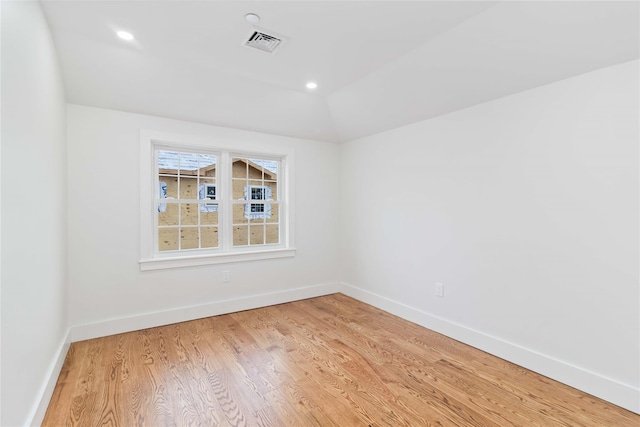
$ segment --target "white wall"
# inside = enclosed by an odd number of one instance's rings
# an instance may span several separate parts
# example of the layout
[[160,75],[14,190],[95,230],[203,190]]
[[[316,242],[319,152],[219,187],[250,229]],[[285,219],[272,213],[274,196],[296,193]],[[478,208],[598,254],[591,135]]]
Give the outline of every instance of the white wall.
[[62,82],[52,38],[38,2],[2,2],[2,135],[2,217],[1,232],[2,296],[1,315],[2,321],[1,386],[2,426],[26,425],[35,417],[40,398],[45,396],[50,377],[63,352],[66,332],[66,190],[65,105]]
[[[341,147],[342,265],[348,293],[551,376],[640,412],[638,237],[638,60],[579,76],[488,103],[348,143]],[[445,298],[434,297],[434,283],[445,283]]]
[[[109,110],[68,105],[69,267],[69,317],[72,328],[72,340],[178,321],[335,291],[338,283],[337,259],[338,215],[337,206],[338,182],[338,146],[334,144],[262,134]],[[275,149],[293,147],[295,159],[295,184],[296,256],[292,258],[144,272],[139,271],[139,129],[144,129],[209,138],[212,144],[231,148],[240,141],[251,142]],[[231,271],[231,284],[222,284],[222,270]]]
[[[74,105],[66,107],[67,142],[65,146],[65,110],[61,79],[49,32],[37,2],[2,2],[2,317],[2,425],[23,425],[34,417],[40,396],[44,396],[64,348],[66,325],[73,325],[79,339],[338,290],[335,282],[345,278],[347,292],[456,337],[626,406],[628,394],[607,394],[600,385],[614,385],[616,390],[639,389],[638,190],[638,61],[611,67],[455,113],[338,146],[314,141],[280,137]],[[246,139],[273,147],[296,147],[296,258],[149,272],[139,272],[138,149],[140,128],[208,137],[227,146]],[[445,298],[433,297],[433,283],[445,283]],[[554,372],[554,366],[574,368],[584,376]],[[232,283],[221,284],[221,269],[231,270]],[[67,247],[68,251],[68,323],[65,293]],[[338,272],[338,257],[345,261]]]

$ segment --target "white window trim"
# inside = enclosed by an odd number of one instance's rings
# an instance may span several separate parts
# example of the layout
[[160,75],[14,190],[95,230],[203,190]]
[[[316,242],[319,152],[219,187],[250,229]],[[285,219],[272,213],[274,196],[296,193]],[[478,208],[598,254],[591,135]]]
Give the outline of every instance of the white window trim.
[[[207,138],[190,135],[184,135],[148,130],[140,130],[140,256],[139,265],[141,271],[198,266],[289,257],[295,256],[296,250],[294,246],[294,207],[290,196],[294,193],[294,153],[292,149],[265,150],[265,147],[245,141],[234,141],[232,149],[216,143],[215,138]],[[229,245],[230,240],[226,242],[227,252],[219,249],[206,252],[201,250],[173,252],[166,254],[156,252],[156,217],[154,200],[157,194],[154,158],[154,148],[158,145],[165,145],[177,148],[218,152],[239,153],[261,157],[282,157],[281,172],[281,182],[279,182],[280,203],[283,208],[280,216],[281,242],[276,245],[237,247]],[[220,182],[220,175],[227,173],[228,164],[219,157],[218,162],[218,176],[216,183]],[[223,215],[231,215],[231,203],[226,203],[224,210]],[[217,198],[220,199],[223,189],[217,187]],[[232,239],[229,231],[223,234],[225,239]]]

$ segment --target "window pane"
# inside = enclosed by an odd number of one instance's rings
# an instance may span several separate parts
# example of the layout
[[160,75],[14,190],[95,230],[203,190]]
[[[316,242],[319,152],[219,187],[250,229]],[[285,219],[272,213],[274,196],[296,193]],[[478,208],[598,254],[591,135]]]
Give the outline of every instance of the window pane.
[[265,178],[266,180],[269,175],[270,179],[276,180],[278,175],[280,174],[280,163],[279,161],[271,160],[265,160],[263,164],[264,168],[270,172],[265,172]]
[[212,155],[200,155],[199,160],[199,176],[204,177],[216,177],[216,156]]
[[262,185],[270,189],[270,193],[268,195],[270,196],[268,200],[278,200],[278,189],[277,182],[273,181],[265,181]]
[[158,225],[161,226],[174,225],[178,225],[178,205],[171,203],[159,203],[157,208],[158,212]]
[[276,225],[266,225],[266,243],[271,244],[275,244],[279,243],[279,225],[275,224]]
[[263,171],[262,167],[261,167],[252,161],[250,160],[244,160],[246,161],[248,166],[247,169],[247,174],[249,179],[252,180],[257,180],[258,182],[262,182],[263,178]]
[[232,178],[248,178],[247,171],[248,165],[245,159],[237,158],[232,158]]
[[260,171],[260,175],[263,179],[268,180],[277,180],[277,176],[279,172],[279,162],[277,161],[261,159],[257,159],[249,159],[249,163],[256,168],[256,170]]
[[245,204],[234,204],[233,207],[233,224],[245,224],[248,222],[248,218],[245,217]]
[[181,177],[180,184],[180,199],[198,199],[198,183],[197,178]]
[[248,189],[248,199],[251,200],[266,200],[267,198],[266,199],[267,188],[259,185],[251,185],[251,180]]
[[180,235],[181,241],[180,243],[181,249],[194,249],[199,248],[199,244],[198,229],[197,227],[191,227],[189,228],[180,228]]
[[265,229],[264,225],[253,225],[249,227],[250,233],[250,245],[264,244],[265,238],[264,240],[264,235]]
[[181,174],[186,174],[190,171],[196,171],[198,168],[199,155],[194,153],[180,152],[178,155],[179,167]]
[[178,153],[173,151],[158,150],[158,169],[161,174],[170,174],[177,175],[178,171]]
[[248,244],[248,226],[234,226],[233,229],[233,246],[243,246]]
[[271,203],[267,204],[268,208],[268,212],[270,214],[266,216],[265,221],[268,223],[278,223],[279,221],[279,210],[280,204],[278,203]]
[[178,228],[159,228],[158,231],[158,251],[174,250],[178,250]]
[[178,199],[178,179],[175,177],[160,176],[159,181],[158,198],[169,198]]
[[218,247],[218,227],[201,227],[201,243],[202,241],[201,248],[211,248]]
[[209,182],[201,183],[199,187],[199,192],[198,197],[199,199],[218,200],[218,191],[217,187],[215,183]]
[[181,215],[180,220],[180,225],[198,225],[198,215],[199,205],[194,203],[180,204]]
[[[200,225],[218,225],[218,214],[217,210],[215,211],[210,211],[215,207],[208,204],[204,204],[201,209],[200,216]],[[217,208],[217,205],[214,206]]]
[[246,180],[242,179],[234,179],[232,183],[232,198],[235,200],[243,200],[245,196],[245,189],[248,185]]
[[[252,198],[250,200],[277,200],[277,183],[269,181],[264,182],[255,180],[249,180],[248,185],[247,196]],[[243,188],[243,192],[245,191]]]
[[200,218],[200,224],[217,224],[218,220],[219,204],[211,201],[217,201],[219,198],[217,186],[213,180],[204,179],[200,181],[198,193],[198,200],[206,200],[209,202],[199,204]]
[[260,203],[251,203],[249,210],[249,224],[264,224],[265,220],[270,214],[270,204]]

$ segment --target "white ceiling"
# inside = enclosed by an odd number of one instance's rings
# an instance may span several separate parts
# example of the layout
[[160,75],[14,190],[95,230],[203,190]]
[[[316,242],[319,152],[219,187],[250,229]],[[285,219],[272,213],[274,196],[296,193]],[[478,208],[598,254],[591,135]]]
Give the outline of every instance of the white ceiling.
[[[63,73],[68,102],[283,135],[339,142],[350,140],[454,111],[603,67],[639,58],[639,3],[606,1],[531,2],[437,1],[324,1],[45,1],[43,5],[55,39]],[[241,46],[253,29],[243,16],[250,11],[262,16],[258,27],[289,37],[285,44],[274,56]],[[115,37],[115,31],[123,29],[134,33],[136,41],[127,43]],[[319,88],[311,92],[304,86],[307,80],[317,80]]]

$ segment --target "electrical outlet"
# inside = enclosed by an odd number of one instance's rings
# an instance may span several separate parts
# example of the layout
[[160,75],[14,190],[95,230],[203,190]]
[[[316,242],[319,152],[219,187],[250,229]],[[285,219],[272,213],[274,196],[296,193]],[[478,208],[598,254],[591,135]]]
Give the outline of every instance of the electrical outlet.
[[436,283],[435,286],[435,296],[440,297],[444,297],[444,284],[442,283]]
[[229,283],[231,280],[230,275],[230,271],[226,270],[222,272],[222,275],[223,283]]

